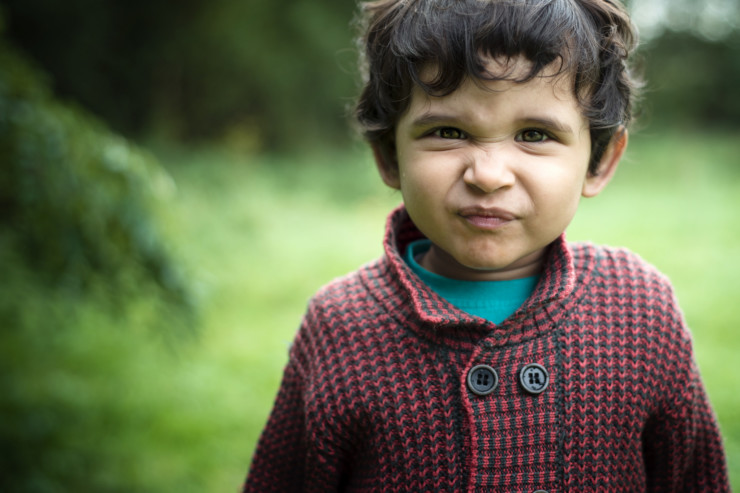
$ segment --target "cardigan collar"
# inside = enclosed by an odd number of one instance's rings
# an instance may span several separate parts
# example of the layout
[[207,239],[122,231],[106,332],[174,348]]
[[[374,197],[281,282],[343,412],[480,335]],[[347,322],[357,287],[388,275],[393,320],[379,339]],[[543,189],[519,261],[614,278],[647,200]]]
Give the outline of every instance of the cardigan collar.
[[434,292],[414,274],[402,258],[408,244],[424,236],[415,226],[404,207],[400,206],[390,214],[387,221],[384,245],[385,256],[378,265],[377,277],[371,275],[365,280],[372,292],[378,293],[378,300],[394,318],[404,325],[424,336],[464,345],[475,343],[483,337],[491,336],[494,343],[501,344],[519,342],[530,339],[554,327],[571,304],[575,301],[576,271],[572,252],[563,234],[552,243],[547,253],[543,271],[532,295],[514,314],[501,324],[497,325],[459,310]]

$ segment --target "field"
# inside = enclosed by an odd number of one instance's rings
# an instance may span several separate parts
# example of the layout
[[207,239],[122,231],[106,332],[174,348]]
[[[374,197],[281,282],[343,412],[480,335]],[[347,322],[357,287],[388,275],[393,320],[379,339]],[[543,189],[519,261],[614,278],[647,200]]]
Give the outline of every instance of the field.
[[[378,256],[386,213],[401,200],[398,194],[381,186],[367,152],[359,146],[357,150],[320,155],[243,157],[224,150],[184,151],[161,149],[156,153],[174,177],[177,189],[164,226],[196,289],[200,312],[194,330],[186,330],[178,317],[167,318],[162,335],[144,327],[156,315],[146,293],[115,302],[119,310],[112,312],[96,301],[38,287],[7,247],[1,249],[5,283],[0,283],[0,313],[15,313],[17,330],[0,331],[1,438],[5,440],[0,469],[0,490],[40,493],[71,491],[212,492],[237,490],[246,473],[256,442],[272,405],[290,344],[310,295],[324,283]],[[694,336],[696,355],[725,437],[732,482],[740,488],[740,374],[733,363],[740,353],[740,314],[734,305],[740,301],[740,141],[733,136],[694,133],[657,135],[644,131],[635,138],[613,183],[600,197],[583,201],[568,238],[628,246],[671,276]]]
[[[177,242],[202,287],[205,310],[197,347],[191,354],[195,382],[205,387],[203,419],[219,420],[223,434],[219,453],[225,459],[212,487],[227,490],[240,481],[272,403],[290,343],[308,297],[322,284],[379,255],[385,214],[400,201],[399,195],[380,186],[367,153],[360,150],[346,155],[250,159],[213,152],[186,155],[162,154],[179,186]],[[740,300],[740,165],[740,141],[725,135],[653,135],[647,132],[633,138],[627,156],[610,188],[598,198],[585,200],[568,234],[570,240],[585,240],[627,246],[657,266],[671,277],[694,336],[697,358],[722,427],[734,485],[740,486],[740,376],[733,363],[740,350],[740,315],[735,306]],[[188,453],[197,454],[198,443],[193,442]]]

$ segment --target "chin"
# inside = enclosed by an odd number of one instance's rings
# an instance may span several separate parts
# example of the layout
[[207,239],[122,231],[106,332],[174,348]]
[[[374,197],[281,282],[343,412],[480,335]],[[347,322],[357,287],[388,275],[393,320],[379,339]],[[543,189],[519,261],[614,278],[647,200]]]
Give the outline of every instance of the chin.
[[456,259],[460,264],[469,268],[477,270],[497,270],[504,269],[516,263],[520,259],[516,258],[513,258],[509,255],[505,255],[500,252],[497,254],[492,254],[490,251],[476,252],[470,252],[466,255],[462,255]]
[[464,267],[473,271],[482,272],[494,272],[504,270],[512,266],[510,262],[501,262],[501,259],[466,259],[466,262],[459,262]]

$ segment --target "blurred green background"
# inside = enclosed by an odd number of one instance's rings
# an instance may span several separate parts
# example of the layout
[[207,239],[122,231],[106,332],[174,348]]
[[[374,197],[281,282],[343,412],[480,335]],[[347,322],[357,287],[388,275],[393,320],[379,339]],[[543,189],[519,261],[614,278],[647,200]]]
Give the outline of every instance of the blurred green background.
[[[0,0],[0,385],[0,492],[235,491],[242,481],[277,388],[290,344],[309,296],[321,285],[379,255],[385,214],[401,200],[376,178],[369,152],[348,126],[347,109],[357,91],[351,21],[356,5],[345,0],[267,2],[256,0],[128,0]],[[740,374],[733,369],[740,347],[740,282],[740,7],[735,0],[635,0],[630,4],[644,37],[640,56],[648,87],[626,159],[606,194],[583,203],[568,238],[629,246],[671,276],[694,337],[697,357],[723,430],[733,484],[740,486]]]

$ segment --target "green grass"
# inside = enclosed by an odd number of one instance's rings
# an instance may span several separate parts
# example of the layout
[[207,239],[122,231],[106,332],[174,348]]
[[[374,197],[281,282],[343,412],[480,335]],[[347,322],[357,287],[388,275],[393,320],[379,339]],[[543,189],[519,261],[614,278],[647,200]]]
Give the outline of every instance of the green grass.
[[[163,154],[179,185],[178,244],[200,282],[205,310],[199,340],[188,357],[194,392],[203,392],[208,404],[200,418],[220,421],[223,432],[219,446],[223,463],[211,483],[214,491],[232,488],[241,481],[276,392],[289,344],[300,321],[306,301],[319,286],[379,255],[385,215],[401,198],[383,187],[376,176],[368,153],[359,151],[337,155],[272,158],[240,158],[223,153]],[[731,136],[642,134],[632,139],[630,150],[615,179],[602,196],[584,201],[568,233],[571,240],[586,240],[630,247],[671,277],[694,335],[697,358],[724,434],[733,484],[740,487],[740,378],[731,365],[740,348],[740,317],[734,305],[740,297],[740,263],[736,262],[740,251],[740,172],[735,165],[740,146]],[[212,451],[194,440],[182,453],[205,457]]]

